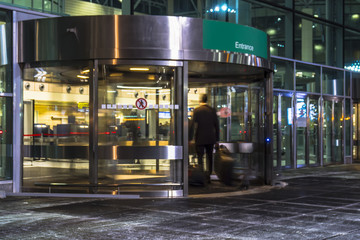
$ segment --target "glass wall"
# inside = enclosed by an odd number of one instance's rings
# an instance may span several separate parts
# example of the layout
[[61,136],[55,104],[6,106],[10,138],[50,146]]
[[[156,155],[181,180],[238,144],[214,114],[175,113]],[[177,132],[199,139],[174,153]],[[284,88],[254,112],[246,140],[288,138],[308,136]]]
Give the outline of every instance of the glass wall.
[[324,94],[337,95],[344,95],[344,71],[337,70],[333,69],[323,68],[322,74],[323,78],[322,85],[322,91]]
[[0,112],[0,180],[8,180],[12,179],[12,169],[13,171],[12,160],[12,118],[8,116],[12,116],[12,99],[3,97],[0,100],[0,107],[1,105]]
[[297,63],[296,66],[296,91],[311,92],[316,93],[320,93],[321,89],[320,88],[321,81],[320,83],[320,67],[313,65],[302,63]]
[[360,30],[360,6],[359,1],[355,0],[344,0],[344,23],[346,26]]
[[11,13],[6,11],[0,11],[0,96],[1,94],[0,101],[0,180],[8,180],[12,179],[12,171],[13,167],[12,160],[12,130],[13,132],[12,123],[12,109],[13,105],[12,96],[12,24]]
[[342,23],[342,13],[343,5],[342,1],[336,0],[328,0],[324,1],[320,0],[305,1],[301,0],[294,0],[295,8],[295,10],[299,11],[317,18],[320,18],[328,20],[339,23]]
[[0,4],[8,4],[27,9],[31,9],[36,11],[53,13],[54,14],[63,14],[65,9],[65,0],[0,0]]
[[[303,167],[342,163],[350,157],[352,144],[351,137],[351,122],[353,117],[355,124],[356,114],[351,116],[351,90],[352,74],[342,69],[313,64],[277,57],[273,57],[272,60],[275,64],[274,83],[274,149],[274,166],[280,169],[285,165],[279,162],[283,155],[287,155],[286,159],[286,166],[293,167],[291,160],[293,155],[286,152],[294,152],[296,167]],[[296,87],[295,91],[287,90],[284,86],[282,79],[288,73],[288,78],[295,77],[295,83]],[[290,128],[293,120],[295,120],[294,131],[289,131],[285,133],[284,129]],[[291,97],[294,93],[296,97],[293,107]],[[291,66],[291,62],[295,68],[295,74],[291,67],[283,67],[282,66]],[[291,140],[297,140],[293,146]],[[283,136],[290,136],[287,139]],[[281,66],[279,71],[277,66]]]

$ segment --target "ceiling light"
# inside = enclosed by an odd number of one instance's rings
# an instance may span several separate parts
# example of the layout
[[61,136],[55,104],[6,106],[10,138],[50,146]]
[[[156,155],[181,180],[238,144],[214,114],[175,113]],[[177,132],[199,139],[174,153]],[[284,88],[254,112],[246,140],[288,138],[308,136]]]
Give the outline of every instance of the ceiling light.
[[149,71],[149,68],[143,67],[134,67],[130,68],[130,71]]
[[138,86],[140,87],[134,86],[124,86],[118,85],[117,88],[122,89],[162,89],[162,87],[142,87]]
[[78,78],[87,79],[90,77],[82,75],[77,75]]

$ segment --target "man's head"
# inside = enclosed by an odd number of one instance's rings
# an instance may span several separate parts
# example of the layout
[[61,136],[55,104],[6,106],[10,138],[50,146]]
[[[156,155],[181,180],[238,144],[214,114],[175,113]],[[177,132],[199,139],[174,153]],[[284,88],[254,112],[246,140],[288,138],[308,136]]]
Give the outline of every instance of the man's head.
[[207,95],[206,94],[202,94],[200,97],[200,103],[207,103]]

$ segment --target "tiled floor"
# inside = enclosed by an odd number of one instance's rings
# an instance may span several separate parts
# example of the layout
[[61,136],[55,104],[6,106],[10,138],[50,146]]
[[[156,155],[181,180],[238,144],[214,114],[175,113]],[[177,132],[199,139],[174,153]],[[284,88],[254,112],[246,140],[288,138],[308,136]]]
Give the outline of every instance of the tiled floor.
[[217,195],[213,193],[207,195],[202,191],[196,192],[188,198],[172,199],[141,199],[135,200],[40,198],[8,197],[0,200],[0,239],[182,239],[295,239],[360,239],[360,173],[357,165],[336,168],[330,167],[328,172],[321,170],[306,170],[302,173],[294,172],[293,177],[281,175],[281,180],[289,184],[285,187],[253,187],[246,191],[239,191],[235,189],[227,194],[223,192]]

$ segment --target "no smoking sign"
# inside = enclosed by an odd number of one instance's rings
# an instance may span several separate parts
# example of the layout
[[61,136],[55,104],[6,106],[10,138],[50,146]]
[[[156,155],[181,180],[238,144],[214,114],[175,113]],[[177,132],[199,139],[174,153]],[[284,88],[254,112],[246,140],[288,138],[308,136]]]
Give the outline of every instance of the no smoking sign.
[[135,104],[138,109],[140,110],[144,110],[147,106],[147,100],[143,98],[138,98],[140,99],[137,99]]

